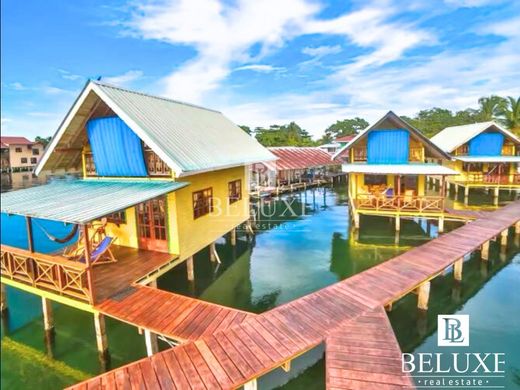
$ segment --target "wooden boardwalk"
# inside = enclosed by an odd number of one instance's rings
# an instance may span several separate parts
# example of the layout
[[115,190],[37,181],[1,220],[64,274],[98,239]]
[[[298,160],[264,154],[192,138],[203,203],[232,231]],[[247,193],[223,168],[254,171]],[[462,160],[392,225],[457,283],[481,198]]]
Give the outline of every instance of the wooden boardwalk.
[[242,322],[248,318],[255,316],[254,314],[226,307],[147,286],[133,285],[104,301],[94,308],[104,314],[137,327],[149,330],[156,334],[161,335],[179,342],[184,342],[197,339]]
[[344,327],[383,306],[387,305],[422,286],[456,262],[461,266],[463,257],[476,250],[520,221],[520,202],[515,202],[475,221],[359,274],[261,314],[246,319],[241,323],[205,336],[195,341],[186,343],[109,372],[72,387],[82,389],[103,387],[114,389],[118,388],[145,387],[149,389],[229,389],[239,387],[284,364],[337,334]]
[[445,208],[446,213],[445,217],[448,219],[463,220],[474,220],[480,218],[485,218],[492,211],[480,210],[472,210],[466,209],[462,210],[458,210],[450,208]]
[[386,313],[383,308],[378,308],[345,325],[340,327],[326,339],[326,384],[328,389],[342,390],[347,389],[407,389],[416,388],[410,375],[402,373],[401,351]]

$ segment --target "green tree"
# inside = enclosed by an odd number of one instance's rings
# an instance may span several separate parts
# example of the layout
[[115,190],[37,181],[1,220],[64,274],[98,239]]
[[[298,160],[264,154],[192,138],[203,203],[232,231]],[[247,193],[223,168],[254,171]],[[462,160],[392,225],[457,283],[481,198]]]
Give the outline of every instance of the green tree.
[[315,144],[308,132],[300,127],[296,122],[292,122],[286,125],[272,125],[268,128],[262,128],[260,127],[255,129],[255,137],[263,146],[312,146]]
[[240,125],[238,126],[248,134],[251,135],[252,133],[252,131],[250,127],[245,125]]
[[479,98],[478,102],[480,110],[480,121],[490,121],[496,118],[503,109],[507,102],[505,98],[494,95],[487,97],[483,97]]
[[501,117],[501,122],[503,122],[507,128],[516,134],[520,136],[520,97],[516,98],[508,96],[506,100],[506,104],[502,107],[499,113]]
[[336,138],[348,135],[356,134],[358,132],[368,127],[369,123],[363,118],[356,117],[351,119],[345,119],[337,122],[329,126],[325,131],[322,141],[330,142]]
[[50,143],[52,137],[48,136],[49,137],[42,137],[38,136],[35,138],[35,142],[39,142],[39,143],[43,144],[44,148]]

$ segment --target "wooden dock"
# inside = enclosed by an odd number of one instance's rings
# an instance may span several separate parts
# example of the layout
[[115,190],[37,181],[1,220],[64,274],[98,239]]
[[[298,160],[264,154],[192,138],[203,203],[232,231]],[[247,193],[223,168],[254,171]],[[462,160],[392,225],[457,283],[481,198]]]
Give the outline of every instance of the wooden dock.
[[249,318],[255,316],[254,314],[230,308],[177,294],[155,288],[139,285],[133,285],[104,301],[95,307],[96,310],[106,315],[137,327],[151,331],[155,334],[160,335],[178,342],[184,342],[198,339],[204,336],[240,323]]
[[[196,389],[231,389],[244,385],[248,388],[257,388],[255,379],[278,367],[287,367],[291,360],[323,342],[333,342],[344,327],[353,326],[375,310],[388,306],[410,292],[418,292],[418,308],[427,310],[430,281],[454,264],[454,278],[462,279],[463,257],[482,247],[482,258],[487,259],[489,250],[489,241],[500,235],[502,246],[507,240],[508,229],[515,224],[516,234],[520,234],[520,202],[515,202],[475,221],[359,274],[261,314],[247,319],[241,323],[205,336],[195,341],[189,342],[101,375],[71,387],[75,389],[144,387],[151,389],[191,388]],[[385,333],[389,328],[385,321],[379,321],[379,331]],[[343,381],[344,388],[358,388]],[[374,365],[374,358],[365,355]]]
[[378,308],[341,327],[326,339],[326,384],[328,389],[407,389],[416,388],[410,375],[402,373],[401,350],[387,316],[383,308]]

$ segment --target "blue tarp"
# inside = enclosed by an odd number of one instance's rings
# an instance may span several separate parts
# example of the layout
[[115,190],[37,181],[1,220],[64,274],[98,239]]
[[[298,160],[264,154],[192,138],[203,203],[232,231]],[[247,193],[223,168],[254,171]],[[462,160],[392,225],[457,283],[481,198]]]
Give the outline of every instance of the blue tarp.
[[407,163],[409,158],[409,131],[402,129],[398,129],[394,130],[376,130],[372,131],[368,134],[367,157],[367,162],[370,164],[392,164]]
[[88,120],[87,127],[88,136],[93,155],[96,171],[99,176],[117,176],[138,177],[147,176],[147,170],[145,164],[141,140],[119,117],[105,117]]
[[504,141],[504,134],[496,132],[490,133],[482,133],[470,140],[469,145],[469,156],[496,156],[501,155],[501,153]]

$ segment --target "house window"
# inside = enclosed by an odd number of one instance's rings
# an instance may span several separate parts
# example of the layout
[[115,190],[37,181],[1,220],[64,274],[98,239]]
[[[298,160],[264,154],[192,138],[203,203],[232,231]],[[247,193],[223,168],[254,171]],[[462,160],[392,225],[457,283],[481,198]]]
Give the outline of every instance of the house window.
[[40,154],[39,149],[35,148],[36,149],[32,149],[32,154],[35,155],[35,156]]
[[31,164],[37,164],[37,158],[32,157],[30,161],[31,161]]
[[367,185],[386,185],[387,183],[387,179],[386,175],[365,175],[364,178],[364,184]]
[[238,201],[242,199],[241,184],[241,180],[239,179],[235,180],[228,183],[228,191],[229,203],[231,204]]
[[21,163],[23,164],[27,164],[27,160],[28,162],[27,158],[21,158]]
[[118,225],[121,224],[126,224],[126,213],[123,209],[122,211],[115,212],[110,214],[106,216],[108,222],[110,222]]
[[27,145],[27,150],[32,150],[32,145]]
[[212,188],[208,188],[200,191],[193,192],[193,202],[194,220],[200,217],[210,213],[213,209],[213,205]]
[[22,148],[20,147],[16,147],[15,150],[16,153],[21,153],[22,152]]

